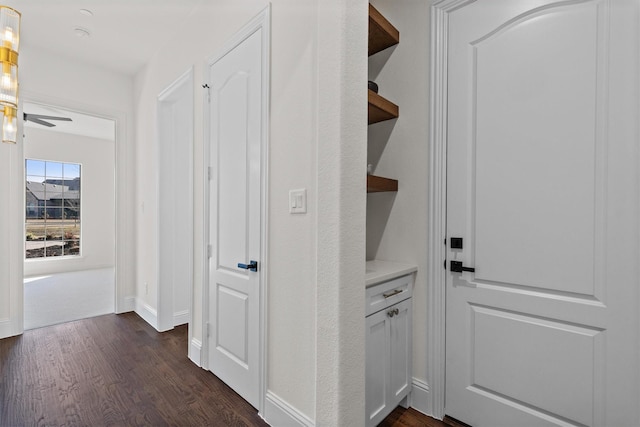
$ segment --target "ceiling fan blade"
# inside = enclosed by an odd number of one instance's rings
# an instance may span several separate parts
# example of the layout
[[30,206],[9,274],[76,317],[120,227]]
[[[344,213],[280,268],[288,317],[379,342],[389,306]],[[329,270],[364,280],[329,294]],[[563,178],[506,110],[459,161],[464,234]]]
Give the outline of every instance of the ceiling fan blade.
[[72,121],[72,119],[67,117],[53,116],[43,115],[37,114],[25,113],[25,120],[42,119],[51,120],[68,121]]
[[49,127],[55,127],[55,124],[47,122],[38,118],[30,117],[26,119],[26,120],[42,125]]
[[67,117],[52,116],[37,114],[23,113],[23,117],[25,121],[29,121],[35,123],[48,127],[55,127],[56,125],[48,122],[42,119],[50,120],[67,121],[72,121],[72,119]]

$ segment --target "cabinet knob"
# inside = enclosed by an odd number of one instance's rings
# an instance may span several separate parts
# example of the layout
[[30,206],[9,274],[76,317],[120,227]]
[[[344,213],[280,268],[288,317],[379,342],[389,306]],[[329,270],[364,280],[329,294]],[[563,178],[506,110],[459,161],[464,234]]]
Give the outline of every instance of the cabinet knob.
[[399,309],[397,308],[390,310],[387,313],[388,317],[394,317],[394,315],[398,315],[399,313]]

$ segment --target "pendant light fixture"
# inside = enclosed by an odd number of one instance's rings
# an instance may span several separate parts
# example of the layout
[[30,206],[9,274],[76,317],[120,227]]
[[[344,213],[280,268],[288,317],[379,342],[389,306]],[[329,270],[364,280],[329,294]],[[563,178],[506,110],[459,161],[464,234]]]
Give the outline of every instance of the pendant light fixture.
[[21,13],[10,7],[0,5],[0,110],[3,114],[2,125],[2,142],[15,144],[17,140],[17,120],[18,98],[18,58],[20,25]]

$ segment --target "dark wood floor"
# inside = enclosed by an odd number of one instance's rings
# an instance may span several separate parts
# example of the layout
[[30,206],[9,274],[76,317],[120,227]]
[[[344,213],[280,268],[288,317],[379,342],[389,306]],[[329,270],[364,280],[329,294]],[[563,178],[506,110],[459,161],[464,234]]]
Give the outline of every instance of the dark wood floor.
[[130,313],[122,315],[110,315],[27,331],[23,336],[0,340],[0,426],[64,425],[107,426],[131,425],[248,426],[266,425],[253,408],[213,375],[199,368],[187,359],[187,338],[186,327],[180,327],[170,332],[160,334],[135,314]]
[[[199,368],[187,359],[187,331],[185,326],[160,334],[134,313],[119,315],[109,315],[27,331],[21,336],[0,340],[0,426],[42,426],[63,425],[67,426],[174,425],[199,426],[262,426],[267,425],[252,407],[212,374]],[[410,409],[398,408],[380,426],[438,427],[446,425]]]
[[411,408],[407,409],[398,406],[378,427],[453,427],[449,424],[443,422],[429,417]]

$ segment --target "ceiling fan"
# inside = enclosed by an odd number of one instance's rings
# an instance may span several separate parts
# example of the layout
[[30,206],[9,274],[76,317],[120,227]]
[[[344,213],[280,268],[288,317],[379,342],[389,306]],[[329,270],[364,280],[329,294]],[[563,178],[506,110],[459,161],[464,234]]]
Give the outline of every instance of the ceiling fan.
[[55,127],[56,125],[45,120],[71,121],[73,120],[67,117],[53,116],[44,115],[38,114],[24,113],[23,116],[25,121],[30,121],[44,126],[51,127]]

